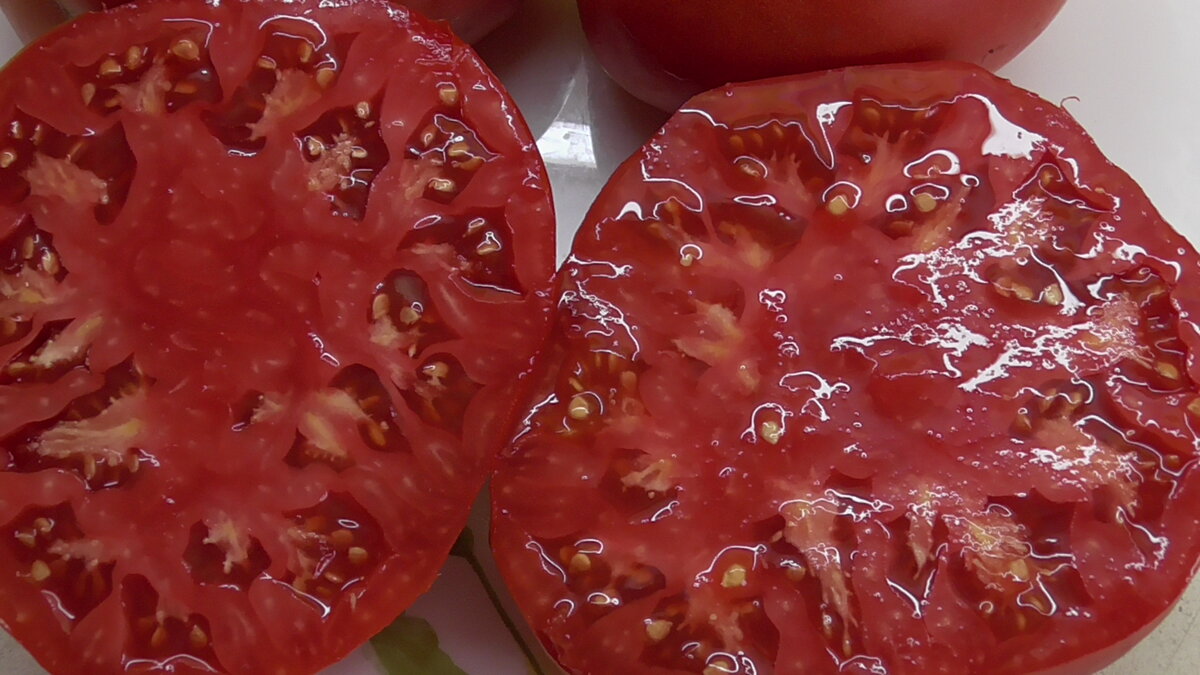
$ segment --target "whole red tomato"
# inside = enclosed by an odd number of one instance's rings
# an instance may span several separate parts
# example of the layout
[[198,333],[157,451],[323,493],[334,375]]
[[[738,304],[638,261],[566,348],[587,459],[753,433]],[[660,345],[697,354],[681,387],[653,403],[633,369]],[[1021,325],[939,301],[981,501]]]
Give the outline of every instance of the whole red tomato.
[[692,94],[726,83],[861,64],[894,63],[940,59],[968,61],[994,69],[1007,63],[1045,29],[1067,0],[874,0],[867,2],[829,0],[578,0],[585,31],[597,56],[612,77],[635,96],[664,109],[673,109]]
[[[510,17],[521,0],[404,0],[403,4],[431,18],[449,21],[457,35],[466,41],[473,42],[480,39]],[[66,18],[87,11],[108,8],[130,3],[135,0],[0,0],[0,6],[4,9],[17,32],[25,40],[31,40],[43,34]]]

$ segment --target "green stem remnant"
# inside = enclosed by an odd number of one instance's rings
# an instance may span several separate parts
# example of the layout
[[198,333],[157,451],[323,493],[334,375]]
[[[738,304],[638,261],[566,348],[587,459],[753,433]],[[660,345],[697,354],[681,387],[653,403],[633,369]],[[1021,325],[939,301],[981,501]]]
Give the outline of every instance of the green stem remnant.
[[475,552],[473,532],[468,528],[464,528],[451,550],[451,555],[465,560],[479,579],[489,600],[495,609],[501,620],[522,652],[528,663],[533,675],[548,675],[541,666],[533,650],[526,641],[519,628],[506,610],[496,589],[491,582]]

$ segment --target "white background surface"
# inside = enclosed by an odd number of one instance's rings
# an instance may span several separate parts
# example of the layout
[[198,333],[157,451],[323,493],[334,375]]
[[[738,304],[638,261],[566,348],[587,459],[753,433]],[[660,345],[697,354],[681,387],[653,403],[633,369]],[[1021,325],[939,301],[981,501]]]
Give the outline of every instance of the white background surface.
[[[1000,74],[1052,101],[1064,101],[1111,159],[1137,179],[1168,221],[1195,243],[1200,243],[1200,56],[1195,45],[1200,31],[1200,3],[1193,0],[1071,0],[1045,34]],[[630,98],[608,81],[587,53],[570,0],[530,0],[520,15],[480,45],[480,51],[509,87],[528,119],[549,167],[557,204],[560,258],[591,201],[613,169],[659,126],[666,117]],[[464,670],[474,675],[527,675],[528,671],[465,564],[452,559],[437,586],[412,611],[434,623],[444,647]],[[1104,672],[1108,675],[1180,675],[1200,672],[1200,585],[1196,583],[1163,625],[1126,657]],[[0,633],[0,675],[35,675],[43,672],[5,635]],[[378,672],[370,656],[360,652],[324,675],[364,675]],[[0,60],[6,60],[19,46],[6,23],[0,20]],[[477,507],[475,530],[484,553],[485,511]]]

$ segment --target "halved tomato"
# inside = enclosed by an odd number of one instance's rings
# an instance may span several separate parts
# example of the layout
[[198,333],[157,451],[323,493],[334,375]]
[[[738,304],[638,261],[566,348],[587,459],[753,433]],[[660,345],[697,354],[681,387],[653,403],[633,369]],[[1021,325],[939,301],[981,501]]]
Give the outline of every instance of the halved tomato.
[[499,450],[520,373],[544,330],[553,260],[553,221],[546,176],[526,127],[493,76],[448,29],[381,2],[336,3],[263,0],[214,3],[162,0],[84,17],[24,51],[0,76],[0,621],[54,673],[175,672],[310,673],[337,659],[388,623],[431,584]]
[[[520,4],[520,0],[403,0],[391,0],[396,4],[406,6],[419,12],[430,18],[448,21],[457,35],[469,42],[476,42],[509,18]],[[89,11],[105,9],[136,2],[150,2],[159,0],[0,0],[0,7],[6,11],[18,35],[27,40],[36,38],[67,18]]]
[[1200,555],[1200,403],[1197,365],[1200,258],[1062,109],[971,66],[936,63],[848,70],[727,87],[693,98],[644,149],[621,167],[594,205],[562,273],[556,336],[540,362],[536,396],[494,483],[494,550],[524,612],[565,668],[578,673],[976,673],[1089,672],[1114,659],[1156,623],[1186,587]]

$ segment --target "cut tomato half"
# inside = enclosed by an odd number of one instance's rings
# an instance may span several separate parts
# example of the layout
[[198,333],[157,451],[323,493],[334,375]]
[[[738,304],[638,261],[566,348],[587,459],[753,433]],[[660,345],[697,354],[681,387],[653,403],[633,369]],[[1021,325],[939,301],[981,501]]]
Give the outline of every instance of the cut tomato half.
[[474,54],[444,27],[381,3],[159,1],[84,17],[25,50],[0,76],[0,621],[53,673],[178,672],[311,673],[344,655],[396,617],[433,582],[502,443],[519,375],[544,332],[554,254],[553,217],[545,171],[513,102]]
[[690,100],[611,180],[594,205],[561,274],[555,337],[540,362],[537,391],[494,484],[494,550],[525,614],[563,666],[575,673],[974,673],[1089,672],[1114,659],[1156,623],[1185,589],[1200,555],[1197,365],[1200,257],[1159,216],[1133,180],[1109,163],[1067,112],[974,67],[939,63],[849,70],[730,86]]

